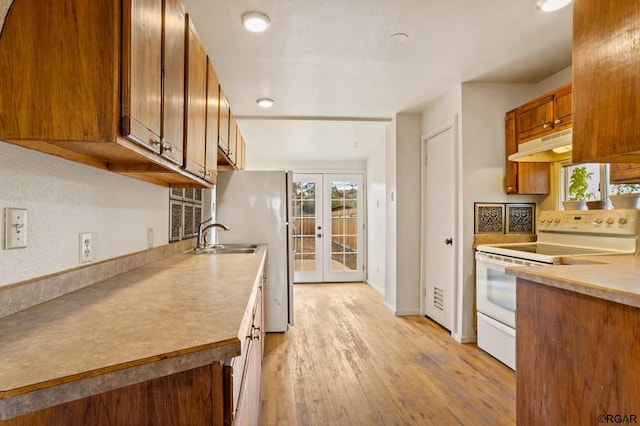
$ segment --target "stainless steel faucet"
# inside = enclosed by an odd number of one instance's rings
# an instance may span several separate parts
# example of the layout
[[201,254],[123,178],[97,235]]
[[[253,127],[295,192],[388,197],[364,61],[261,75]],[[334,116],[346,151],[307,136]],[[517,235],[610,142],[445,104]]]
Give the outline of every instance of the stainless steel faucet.
[[[206,232],[215,227],[220,228],[226,231],[231,230],[228,226],[218,223],[213,223],[205,226],[206,223],[212,220],[212,218],[210,218],[200,223],[198,230],[197,243],[197,248],[204,248],[208,243],[206,239]],[[217,244],[217,237],[215,242]]]

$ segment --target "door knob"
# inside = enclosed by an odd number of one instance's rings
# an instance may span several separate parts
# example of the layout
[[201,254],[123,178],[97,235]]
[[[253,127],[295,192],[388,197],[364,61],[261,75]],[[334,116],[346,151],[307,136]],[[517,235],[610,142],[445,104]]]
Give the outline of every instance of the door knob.
[[322,236],[321,232],[320,234],[319,232],[317,235],[318,238],[321,238]]
[[453,242],[452,238],[449,238],[445,239],[445,244],[448,245],[452,245],[453,243]]

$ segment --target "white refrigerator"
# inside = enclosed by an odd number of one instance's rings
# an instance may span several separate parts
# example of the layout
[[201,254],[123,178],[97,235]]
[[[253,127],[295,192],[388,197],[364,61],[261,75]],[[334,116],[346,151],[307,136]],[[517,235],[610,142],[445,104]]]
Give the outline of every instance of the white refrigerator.
[[286,332],[293,321],[293,245],[290,221],[291,213],[292,172],[286,171],[219,171],[216,188],[215,221],[230,227],[229,232],[216,229],[219,243],[255,243],[268,245],[267,260],[267,282],[264,288],[265,332]]

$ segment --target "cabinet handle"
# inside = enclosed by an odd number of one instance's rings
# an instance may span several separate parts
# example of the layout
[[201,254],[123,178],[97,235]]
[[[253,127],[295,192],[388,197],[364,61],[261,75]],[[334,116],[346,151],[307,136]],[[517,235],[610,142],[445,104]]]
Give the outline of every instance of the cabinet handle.
[[203,178],[207,178],[212,176],[210,175],[212,175],[210,171],[204,170],[200,170],[200,172],[203,176]]
[[550,127],[551,127],[551,123],[544,123],[543,126],[544,129],[546,129]]
[[557,119],[554,121],[554,125],[555,123],[556,125],[561,123],[562,121],[561,119]]
[[174,152],[174,146],[167,142],[163,142],[162,147],[164,153],[166,151],[172,153]]
[[157,139],[152,142],[152,145],[163,147],[163,140],[161,139]]
[[256,327],[252,325],[250,333],[247,336],[248,339],[253,340],[260,340],[260,332],[261,328],[260,327]]

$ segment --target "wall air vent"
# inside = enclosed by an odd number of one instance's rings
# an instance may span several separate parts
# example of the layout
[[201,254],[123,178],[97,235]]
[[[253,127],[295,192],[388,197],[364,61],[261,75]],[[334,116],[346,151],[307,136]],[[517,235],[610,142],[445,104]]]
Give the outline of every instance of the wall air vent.
[[434,287],[433,302],[434,306],[442,311],[444,311],[444,290],[440,288],[436,287]]

